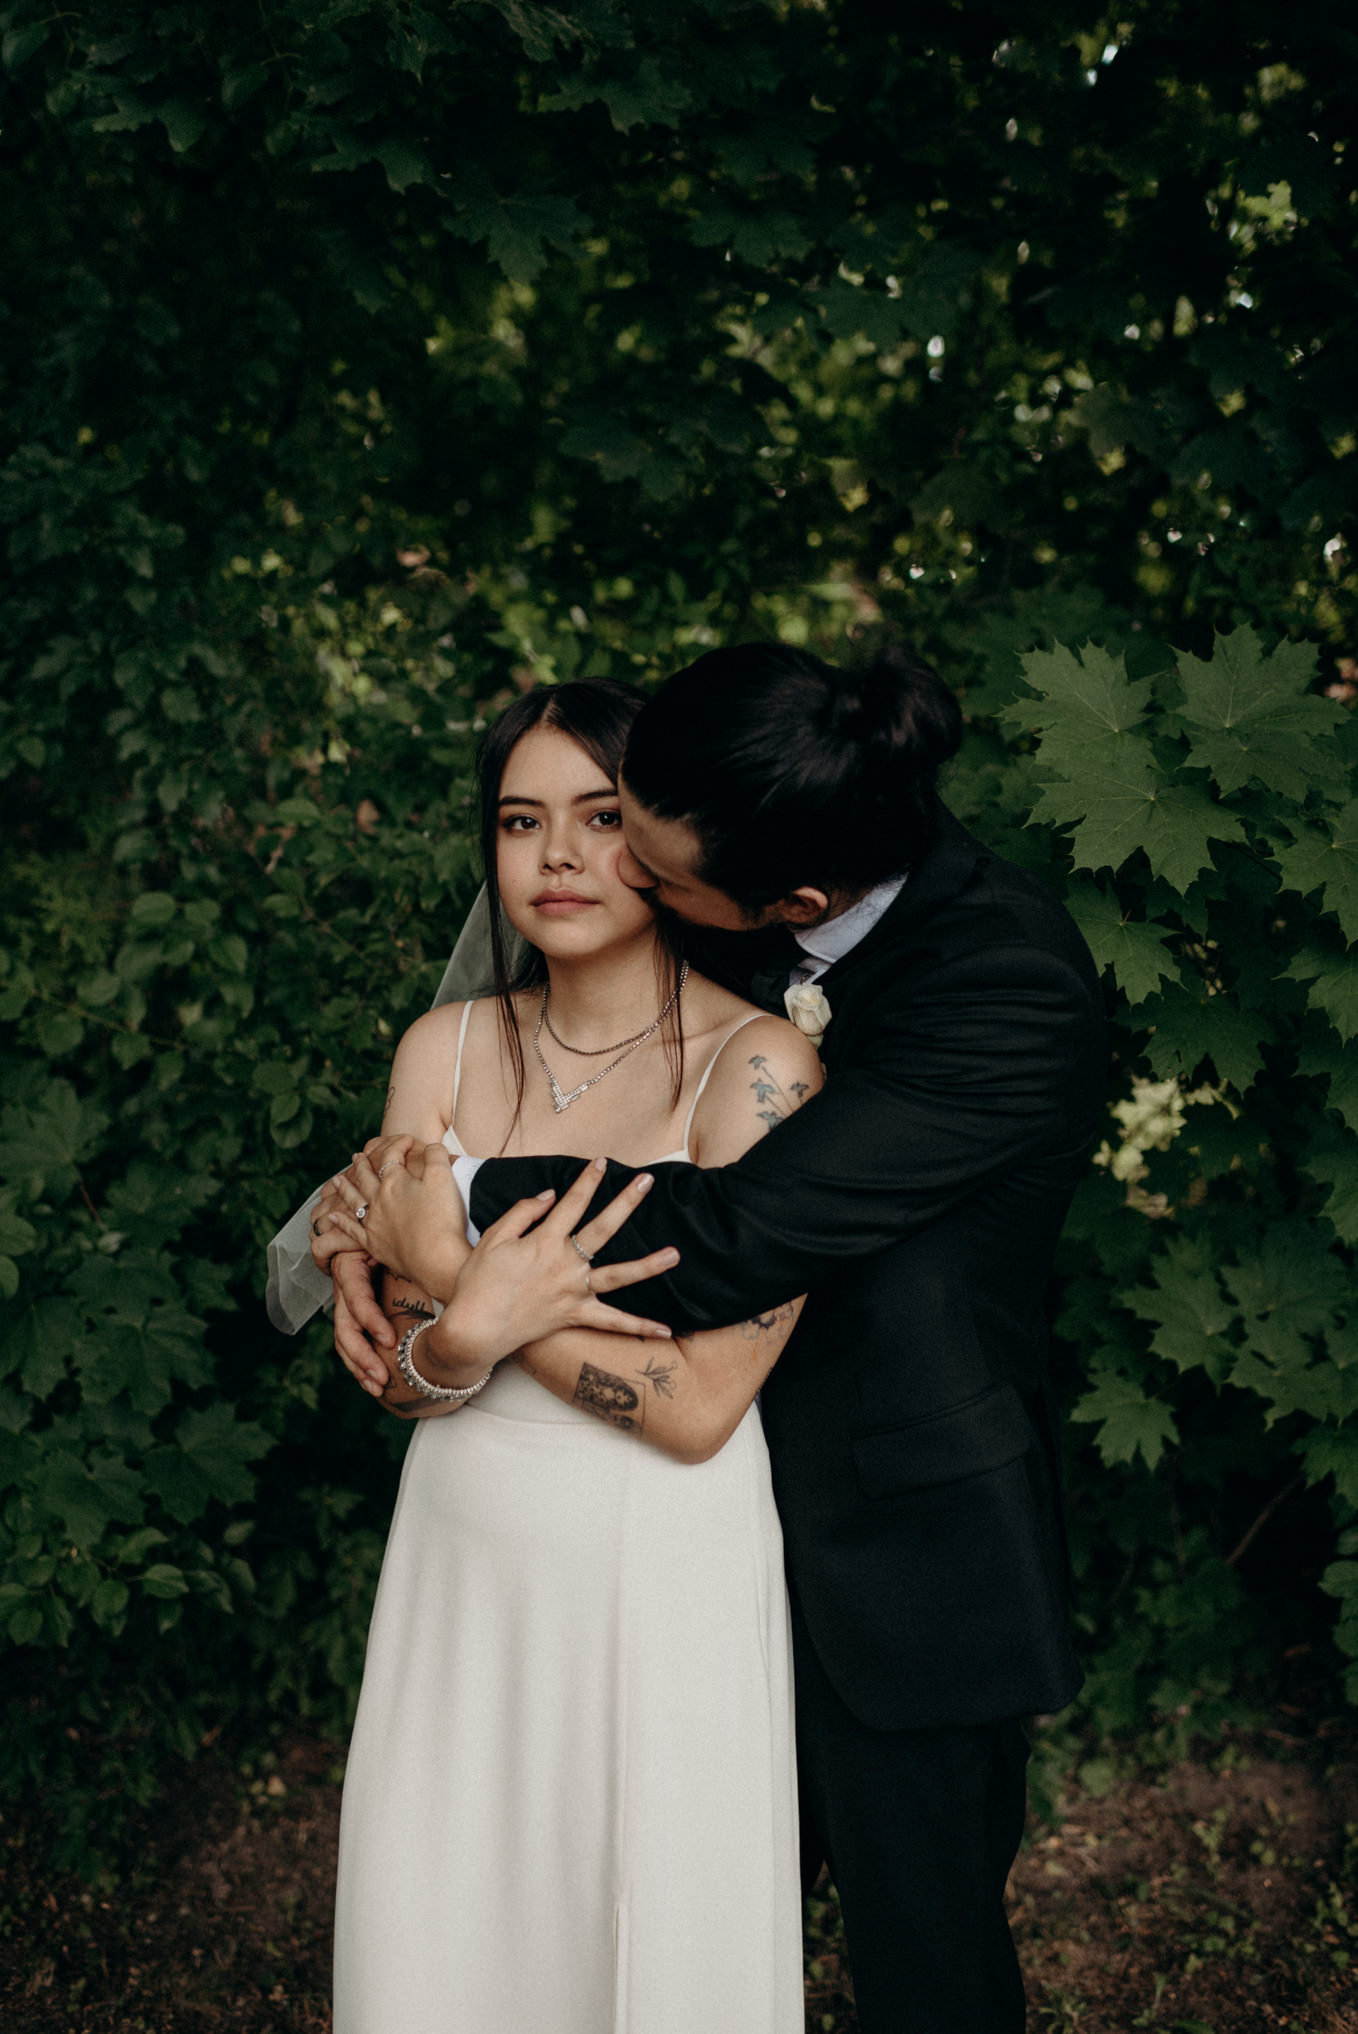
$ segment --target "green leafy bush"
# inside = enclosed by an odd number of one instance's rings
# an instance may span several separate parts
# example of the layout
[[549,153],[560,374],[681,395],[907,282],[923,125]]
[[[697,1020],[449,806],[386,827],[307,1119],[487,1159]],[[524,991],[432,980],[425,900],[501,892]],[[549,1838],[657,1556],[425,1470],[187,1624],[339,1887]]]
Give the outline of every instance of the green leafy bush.
[[[1107,1721],[1129,1722],[1149,1708],[1197,1714],[1239,1693],[1241,1667],[1260,1654],[1238,1565],[1279,1504],[1303,1486],[1322,1488],[1346,1546],[1358,1511],[1358,1308],[1350,1248],[1358,1238],[1358,1086],[1351,1045],[1358,1017],[1358,724],[1342,704],[1314,692],[1315,652],[1283,642],[1266,655],[1253,630],[1218,637],[1211,658],[1114,657],[1095,646],[1035,653],[1022,661],[1029,693],[1001,716],[1037,744],[1017,766],[1015,791],[1033,824],[1070,831],[1069,847],[1046,835],[1069,906],[1115,990],[1113,1123],[1067,1228],[1065,1306],[1057,1328],[1079,1351],[1084,1376],[1070,1419],[1090,1427],[1112,1481],[1096,1507],[1082,1478],[1076,1502],[1108,1537],[1078,1542],[1092,1584],[1114,1549],[1126,1556],[1134,1610],[1115,1649],[1117,1693]],[[1132,1494],[1145,1471],[1164,1472],[1158,1533]],[[1260,1494],[1253,1520],[1229,1500],[1232,1483]],[[1340,1562],[1322,1585],[1343,1596],[1352,1579]],[[1131,1498],[1133,1534],[1118,1530],[1113,1515]],[[1340,1627],[1341,1644],[1355,1649],[1350,1618]]]
[[474,884],[465,804],[476,723],[534,677],[655,675],[714,641],[773,634],[827,651],[885,618],[957,682],[972,730],[949,795],[966,819],[1065,893],[1109,978],[1117,1055],[1107,1151],[1076,1206],[1061,1265],[1074,1541],[1090,1662],[1088,1734],[1208,1722],[1264,1685],[1283,1645],[1325,1647],[1330,1590],[1347,1654],[1357,1651],[1349,1276],[1358,1205],[1353,1156],[1353,544],[1351,91],[1322,19],[1222,20],[1181,0],[1102,19],[1048,2],[885,20],[866,0],[660,8],[635,0],[428,9],[373,1],[68,9],[14,0],[0,7],[9,282],[0,311],[0,758],[6,922],[0,957],[0,1613],[17,1700],[0,1749],[0,1782],[36,1793],[86,1860],[164,1760],[222,1724],[302,1713],[341,1728],[359,1678],[367,1609],[403,1438],[337,1376],[323,1325],[286,1344],[260,1312],[261,1245],[310,1184],[373,1127],[393,1039],[429,996]]

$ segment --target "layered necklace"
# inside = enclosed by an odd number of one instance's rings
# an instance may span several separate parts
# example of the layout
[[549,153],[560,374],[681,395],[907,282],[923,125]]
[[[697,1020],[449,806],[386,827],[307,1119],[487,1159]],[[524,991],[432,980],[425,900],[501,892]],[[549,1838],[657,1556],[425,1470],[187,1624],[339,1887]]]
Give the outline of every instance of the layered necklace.
[[[533,1049],[549,1084],[554,1111],[560,1114],[610,1073],[655,1033],[678,1001],[689,973],[689,965],[686,960],[681,965],[674,990],[652,1022],[637,1034],[602,1048],[584,1049],[571,1047],[555,1032],[548,1015],[549,983],[544,984],[539,1015],[532,1040]],[[609,1054],[617,1054],[601,1071],[568,1092],[564,1091],[542,1052],[540,1038],[544,1023],[551,1038],[564,1049],[583,1057],[603,1057]]]

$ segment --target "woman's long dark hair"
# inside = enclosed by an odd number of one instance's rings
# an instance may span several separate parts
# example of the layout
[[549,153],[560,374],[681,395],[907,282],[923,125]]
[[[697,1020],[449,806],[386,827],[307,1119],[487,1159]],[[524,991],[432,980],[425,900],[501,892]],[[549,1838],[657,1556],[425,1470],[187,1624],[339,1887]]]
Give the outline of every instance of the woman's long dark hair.
[[[516,1101],[511,1133],[522,1108],[526,1077],[522,1043],[514,997],[523,990],[539,986],[547,979],[546,960],[530,943],[517,966],[510,966],[497,875],[501,783],[510,754],[521,737],[535,727],[553,728],[572,738],[592,759],[613,785],[617,783],[630,730],[645,701],[641,692],[610,680],[596,678],[533,688],[511,704],[488,728],[478,752],[481,854],[490,913],[493,980],[501,1033],[515,1077]],[[675,990],[682,957],[677,923],[663,916],[657,918],[656,968],[658,1004],[664,1006]],[[672,1080],[672,1106],[677,1105],[683,1082],[684,1054],[679,1004],[676,1000],[660,1031]]]

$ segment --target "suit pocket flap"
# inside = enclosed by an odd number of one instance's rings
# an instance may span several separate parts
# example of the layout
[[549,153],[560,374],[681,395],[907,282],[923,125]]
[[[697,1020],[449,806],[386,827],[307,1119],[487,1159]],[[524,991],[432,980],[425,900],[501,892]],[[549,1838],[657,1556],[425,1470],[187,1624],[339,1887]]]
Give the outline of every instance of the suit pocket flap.
[[1004,1467],[1034,1444],[1035,1434],[1014,1386],[1002,1383],[976,1399],[947,1412],[857,1437],[851,1445],[861,1487],[869,1496],[886,1497],[946,1484]]

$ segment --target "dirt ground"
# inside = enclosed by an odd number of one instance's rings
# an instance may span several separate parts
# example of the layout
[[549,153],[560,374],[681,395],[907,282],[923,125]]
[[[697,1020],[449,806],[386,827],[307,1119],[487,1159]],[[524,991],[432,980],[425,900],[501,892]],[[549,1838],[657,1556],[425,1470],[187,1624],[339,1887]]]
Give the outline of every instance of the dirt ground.
[[[1099,1799],[1072,1788],[1059,1826],[1035,1825],[1012,1878],[1012,1911],[1030,1998],[1029,2034],[1125,2034],[1141,2028],[1180,2034],[1358,2034],[1358,1747],[1322,1763],[1300,1751],[1282,1759],[1255,1745],[1249,1752],[1115,1785]],[[117,1889],[96,1890],[42,1873],[12,1837],[5,1845],[0,1893],[0,2024],[11,2034],[305,2034],[328,2030],[329,1935],[340,1778],[336,1747],[298,1737],[255,1770],[219,1759],[190,1770],[173,1801],[148,1828],[137,1862]],[[833,1895],[827,1887],[809,1908],[807,2034],[852,2034],[856,2028]]]

